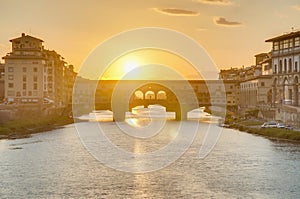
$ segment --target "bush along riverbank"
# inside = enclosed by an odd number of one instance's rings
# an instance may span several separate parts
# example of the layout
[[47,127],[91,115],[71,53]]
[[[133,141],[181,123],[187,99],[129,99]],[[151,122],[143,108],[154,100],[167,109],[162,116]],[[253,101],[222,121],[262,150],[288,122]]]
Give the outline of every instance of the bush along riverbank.
[[0,139],[13,139],[30,137],[32,133],[38,133],[40,132],[52,130],[59,127],[64,125],[73,123],[73,119],[68,117],[69,116],[50,116],[48,117],[39,117],[25,118],[18,120],[11,121],[0,124]]
[[287,129],[275,128],[263,128],[259,127],[264,123],[259,121],[243,120],[244,121],[239,120],[231,121],[233,120],[228,120],[224,123],[228,124],[228,127],[231,128],[239,130],[245,132],[266,137],[279,139],[286,140],[295,141],[300,142],[300,132],[298,131],[291,130]]

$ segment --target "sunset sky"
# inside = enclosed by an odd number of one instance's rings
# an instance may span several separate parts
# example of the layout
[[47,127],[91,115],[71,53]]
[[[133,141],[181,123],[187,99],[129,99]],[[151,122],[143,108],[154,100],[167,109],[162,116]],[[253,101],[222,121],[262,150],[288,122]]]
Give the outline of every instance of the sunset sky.
[[46,48],[55,50],[63,56],[67,62],[74,65],[77,71],[91,51],[99,44],[108,38],[121,32],[136,28],[151,27],[161,27],[176,30],[191,37],[204,47],[219,68],[238,67],[243,65],[248,66],[254,63],[254,55],[263,52],[269,52],[272,46],[264,40],[294,30],[300,29],[300,0],[171,0],[65,0],[61,1],[55,0],[28,0],[24,1],[16,0],[0,0],[0,22],[1,26],[0,37],[0,55],[2,56],[11,51],[9,39],[19,37],[22,32],[43,39]]

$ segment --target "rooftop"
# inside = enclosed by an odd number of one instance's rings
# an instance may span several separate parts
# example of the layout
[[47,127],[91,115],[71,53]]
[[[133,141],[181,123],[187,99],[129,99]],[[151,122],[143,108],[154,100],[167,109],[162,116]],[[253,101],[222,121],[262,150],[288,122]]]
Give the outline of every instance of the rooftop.
[[16,40],[20,40],[22,38],[26,38],[24,37],[28,38],[38,40],[41,42],[45,42],[41,39],[37,38],[27,35],[24,33],[23,34],[22,32],[21,37],[16,38],[9,40],[11,42]]
[[271,42],[278,41],[286,39],[293,38],[299,36],[300,36],[300,31],[294,31],[296,32],[292,32],[288,33],[278,36],[271,38],[267,40],[264,41],[266,42]]

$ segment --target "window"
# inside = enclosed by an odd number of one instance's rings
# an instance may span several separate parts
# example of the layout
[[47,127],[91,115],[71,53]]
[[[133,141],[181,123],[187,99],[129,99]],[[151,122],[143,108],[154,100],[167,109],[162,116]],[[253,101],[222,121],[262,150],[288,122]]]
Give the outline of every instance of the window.
[[290,39],[289,42],[289,48],[292,48],[293,46],[293,39]]
[[23,75],[23,81],[24,83],[27,79],[26,75]]
[[8,72],[13,72],[14,70],[14,68],[12,67],[8,67]]
[[26,66],[25,68],[24,66],[22,69],[23,72],[26,72],[27,70]]
[[292,72],[292,59],[290,57],[289,62],[289,68],[288,66],[289,72]]
[[279,46],[280,44],[280,48],[282,51],[283,47],[283,41],[280,41]]
[[286,74],[287,70],[287,61],[288,60],[284,59],[284,71]]
[[300,46],[300,37],[296,37],[295,40],[295,45],[293,46],[297,47]]
[[7,91],[7,95],[10,96],[14,96],[15,95],[15,91]]
[[297,72],[298,70],[298,63],[299,62],[295,61],[295,65],[294,68],[295,66],[294,71]]
[[278,42],[274,42],[273,45],[273,50],[275,51],[279,50],[279,43]]
[[23,83],[23,90],[26,90],[26,83]]
[[275,63],[274,68],[274,72],[276,75],[277,71],[277,65]]
[[38,70],[37,67],[34,67],[33,70],[35,72],[39,71]]
[[16,94],[16,97],[20,97],[21,95],[22,94],[18,91]]
[[14,84],[12,83],[8,83],[8,88],[13,88],[14,86]]
[[265,82],[261,82],[261,85],[262,87],[265,86]]
[[283,48],[285,49],[289,47],[289,40],[284,40],[283,43]]
[[13,80],[14,78],[14,76],[12,75],[8,75],[8,80]]
[[37,83],[34,83],[34,85],[33,89],[36,90],[37,90]]
[[37,82],[37,76],[35,74],[34,78],[34,82]]
[[282,60],[280,60],[279,65],[279,71],[277,72],[282,73]]

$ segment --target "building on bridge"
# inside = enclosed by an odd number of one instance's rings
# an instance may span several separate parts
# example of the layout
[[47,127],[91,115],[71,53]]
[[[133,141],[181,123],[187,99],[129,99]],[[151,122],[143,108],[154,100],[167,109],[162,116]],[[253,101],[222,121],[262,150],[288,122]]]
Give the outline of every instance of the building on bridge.
[[[210,107],[211,105],[224,106],[229,109],[236,109],[239,102],[239,87],[237,81],[229,80],[230,81],[214,80],[192,80],[188,81],[174,80],[162,80],[157,83],[145,80],[123,80],[119,81],[115,80],[102,80],[98,82],[95,80],[90,80],[78,77],[77,82],[74,88],[74,93],[73,102],[78,107],[80,106],[84,109],[90,107],[97,110],[112,110],[114,107],[114,95],[117,96],[118,101],[116,109],[120,108],[122,104],[127,104],[126,112],[137,106],[143,105],[144,107],[148,107],[148,105],[159,104],[166,107],[167,111],[176,112],[179,114],[178,110],[178,106],[186,106],[185,109],[189,111],[202,106]],[[192,97],[196,95],[196,101],[191,101]]]

